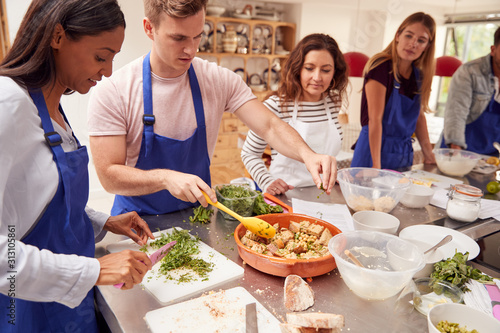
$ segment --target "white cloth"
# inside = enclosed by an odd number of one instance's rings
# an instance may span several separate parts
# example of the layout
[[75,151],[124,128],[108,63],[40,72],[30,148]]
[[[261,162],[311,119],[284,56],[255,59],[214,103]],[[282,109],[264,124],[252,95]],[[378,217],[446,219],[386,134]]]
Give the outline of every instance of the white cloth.
[[[313,151],[319,154],[324,154],[334,156],[340,152],[341,148],[341,137],[336,125],[332,117],[325,97],[324,102],[324,107],[328,121],[311,123],[297,120],[298,110],[298,104],[295,100],[292,118],[289,125],[296,130],[303,139]],[[311,175],[303,163],[287,157],[278,153],[271,163],[270,169],[270,173],[283,180],[289,185],[296,187],[302,187],[315,185]]]
[[[56,192],[58,184],[58,171],[51,151],[45,142],[41,121],[36,108],[27,91],[8,78],[0,76],[1,93],[0,98],[0,164],[2,168],[0,174],[0,259],[0,293],[9,294],[10,284],[7,279],[11,273],[8,264],[8,246],[15,238],[15,272],[16,278],[15,297],[35,301],[55,301],[73,307],[78,305],[97,281],[100,269],[98,259],[69,255],[55,254],[46,250],[41,251],[36,247],[24,244],[20,241],[38,220]],[[104,224],[109,216],[89,210],[95,236],[100,233]],[[69,133],[61,133],[63,137],[68,137]]]
[[[264,192],[270,184],[279,177],[279,175],[271,174],[263,161],[262,156],[265,151],[268,143],[254,132],[250,130],[243,145],[241,153],[243,163],[253,179]],[[328,122],[324,101],[322,100],[317,102],[307,102],[303,101],[299,103],[299,108],[297,116],[297,120],[307,123],[324,123]],[[263,104],[287,124],[291,122],[295,101],[283,101],[278,95],[274,95],[265,100]],[[337,129],[340,134],[340,142],[342,139],[342,128],[338,120],[338,115],[340,111],[341,103],[339,99],[335,97],[333,101],[330,97],[326,97],[326,101]],[[271,147],[271,156],[273,161],[279,153]]]
[[[126,135],[127,150],[126,165],[135,166],[140,150],[142,139],[144,110],[143,106],[142,65],[143,57],[140,57],[113,73],[111,77],[103,79],[92,91],[88,108],[88,128],[90,136],[121,135]],[[248,101],[256,99],[251,90],[237,74],[212,62],[198,58],[194,58],[192,64],[195,70],[201,91],[205,115],[205,120],[207,135],[207,147],[210,159],[213,155],[222,118],[224,112],[233,113]],[[187,72],[175,78],[163,78],[152,73],[153,107],[155,118],[154,133],[178,140],[185,140],[191,136],[197,127],[192,96]]]

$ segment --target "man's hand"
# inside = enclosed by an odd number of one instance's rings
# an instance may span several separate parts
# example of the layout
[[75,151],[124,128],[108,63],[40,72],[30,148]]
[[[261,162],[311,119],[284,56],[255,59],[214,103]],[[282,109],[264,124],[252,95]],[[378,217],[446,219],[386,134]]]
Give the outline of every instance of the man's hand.
[[[308,170],[311,174],[314,182],[319,190],[322,186],[326,193],[330,195],[332,187],[335,185],[337,173],[337,163],[335,157],[327,155],[316,154],[312,154],[303,160]],[[323,176],[323,181],[320,177],[321,173]]]
[[210,198],[214,202],[218,202],[214,191],[199,177],[195,175],[169,170],[164,170],[167,176],[165,178],[165,188],[169,191],[171,195],[181,200],[194,203],[194,202],[199,201],[203,207],[207,207],[208,203],[200,190],[204,191]]
[[[147,243],[148,237],[152,239],[155,238],[146,222],[135,212],[129,212],[124,214],[109,217],[104,226],[104,230],[110,231],[116,234],[124,235],[129,237],[133,240],[139,245],[142,246]],[[131,231],[135,229],[135,233]]]
[[100,265],[100,273],[96,285],[112,285],[120,283],[125,283],[121,289],[131,289],[136,284],[140,283],[145,275],[152,267],[151,261],[145,253],[137,251],[126,250],[120,252],[111,254],[98,258]]

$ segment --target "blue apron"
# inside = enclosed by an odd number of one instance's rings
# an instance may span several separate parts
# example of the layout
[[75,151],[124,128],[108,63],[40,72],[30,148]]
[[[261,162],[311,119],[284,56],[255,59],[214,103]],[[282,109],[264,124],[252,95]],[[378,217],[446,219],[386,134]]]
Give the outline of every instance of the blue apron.
[[[135,167],[142,170],[161,169],[168,169],[199,176],[203,181],[210,185],[210,159],[208,153],[204,109],[199,84],[192,64],[188,71],[189,78],[197,122],[197,128],[191,137],[182,141],[162,136],[154,133],[155,118],[153,112],[150,60],[150,53],[143,59],[143,81],[144,113],[143,120],[144,126],[139,156]],[[126,196],[116,195],[111,214],[116,215],[127,212],[134,211],[141,215],[154,215],[172,212],[198,205],[198,203],[185,202],[174,197],[166,189],[152,194],[140,196]],[[175,118],[170,121],[176,122]]]
[[[478,118],[471,123],[466,125],[465,130],[465,141],[467,144],[467,150],[481,154],[498,156],[498,150],[493,146],[493,142],[500,142],[500,104],[494,100],[494,94],[493,94],[490,102],[486,108]],[[441,145],[442,148],[448,148],[443,138]]]
[[[88,156],[86,147],[81,145],[75,137],[79,147],[76,151],[64,152],[61,146],[61,137],[54,131],[42,92],[29,92],[39,112],[47,143],[50,145],[59,173],[59,182],[57,191],[41,218],[33,229],[22,241],[28,244],[60,254],[75,254],[81,256],[94,257],[95,246],[93,228],[85,211],[85,207],[88,199],[89,184],[88,175]],[[15,299],[15,305],[16,317],[15,326],[7,323],[7,318],[0,319],[0,332],[98,332],[95,314],[94,297],[94,292],[92,288],[80,305],[73,309],[56,302],[37,302]],[[11,298],[0,294],[0,308],[6,308],[10,302]],[[40,278],[52,278],[49,276],[40,276]],[[67,123],[67,120],[61,108],[60,109]]]
[[[386,169],[399,170],[407,168],[411,166],[413,162],[413,158],[412,135],[415,131],[417,122],[420,112],[421,105],[420,100],[420,94],[416,94],[412,99],[399,93],[400,84],[394,79],[394,85],[389,99],[385,107],[382,123],[381,162],[381,168]],[[362,126],[362,128],[356,144],[351,167],[372,167],[373,164],[370,150],[368,125]],[[419,71],[413,66],[417,83],[420,90]]]

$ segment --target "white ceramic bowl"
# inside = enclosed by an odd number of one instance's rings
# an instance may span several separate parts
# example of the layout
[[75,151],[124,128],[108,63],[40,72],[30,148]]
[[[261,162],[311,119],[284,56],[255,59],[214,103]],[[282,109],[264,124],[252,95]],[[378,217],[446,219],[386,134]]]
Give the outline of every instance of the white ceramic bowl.
[[434,194],[435,190],[425,185],[411,184],[410,186],[402,197],[400,203],[409,208],[422,208],[429,204]]
[[[330,252],[333,256],[343,280],[346,284],[355,294],[364,299],[371,300],[381,300],[389,298],[400,292],[412,278],[416,271],[420,270],[424,266],[423,253],[419,251],[415,245],[390,234],[372,231],[350,231],[337,234],[330,240],[328,248]],[[387,246],[389,242],[394,243],[393,249],[394,253],[399,255],[401,252],[412,251],[413,257],[407,259],[411,263],[407,269],[395,269],[389,261]],[[345,254],[345,250],[349,250],[365,267],[360,267],[354,264]]]
[[[441,248],[437,248],[437,249],[426,254],[424,254],[424,258],[426,265],[419,271],[415,273],[414,278],[430,277],[431,274],[434,270],[434,264],[442,260],[447,259],[447,257],[444,253]],[[435,245],[429,242],[424,240],[412,239],[406,239],[418,247],[420,251],[424,252],[430,248]]]
[[433,150],[438,168],[441,172],[447,175],[461,177],[469,173],[476,165],[480,158],[480,155],[470,151],[454,149],[440,148]]
[[376,231],[383,232],[391,234],[396,234],[399,227],[400,223],[399,219],[394,216],[387,213],[375,211],[360,211],[353,214],[353,222],[355,230],[363,230]]
[[388,170],[383,170],[371,168],[346,168],[338,171],[337,179],[339,182],[343,196],[348,206],[355,211],[374,210],[389,213],[397,204],[407,189],[411,184],[410,180],[400,173]]
[[500,321],[495,318],[480,311],[462,304],[448,303],[437,305],[431,308],[427,315],[428,329],[430,333],[440,333],[436,326],[440,321],[445,320],[452,323],[458,323],[461,327],[466,326],[468,331],[475,329],[481,333],[496,333],[500,332]]
[[221,16],[226,10],[226,8],[224,7],[212,5],[210,5],[206,7],[206,11],[207,15],[212,16]]

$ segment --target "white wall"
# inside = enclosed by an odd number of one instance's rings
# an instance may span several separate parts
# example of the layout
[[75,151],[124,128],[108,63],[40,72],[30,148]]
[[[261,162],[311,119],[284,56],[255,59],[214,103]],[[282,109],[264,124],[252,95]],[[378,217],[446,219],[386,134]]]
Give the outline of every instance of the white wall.
[[[361,51],[370,56],[384,48],[392,39],[397,28],[404,18],[415,11],[425,11],[433,16],[439,26],[443,23],[444,13],[477,12],[476,0],[462,0],[457,3],[451,0],[434,1],[428,0],[358,0],[347,1],[343,0],[275,0],[278,10],[284,10],[284,20],[297,23],[297,41],[309,33],[320,32],[329,34],[336,39],[343,52],[354,51]],[[147,52],[150,47],[150,41],[145,35],[142,27],[143,9],[143,2],[139,0],[118,0],[125,15],[127,24],[125,40],[120,53],[115,57],[114,66],[115,70]],[[62,104],[66,112],[76,134],[84,144],[88,144],[88,136],[86,123],[88,95],[73,94],[63,97]],[[23,16],[31,0],[6,0],[10,35],[13,40]],[[357,121],[359,117],[361,79],[353,78],[352,83],[352,92],[350,98],[350,121]],[[233,8],[243,7],[247,2],[243,0],[210,0],[210,2],[223,4]],[[437,46],[437,56],[441,55],[444,41],[444,28],[438,28]],[[91,192],[98,192],[102,190],[91,164]],[[498,4],[491,0],[491,5],[481,6],[481,12],[498,10]],[[254,4],[264,4],[264,2],[250,2]],[[459,4],[460,8],[455,8],[455,4]]]

